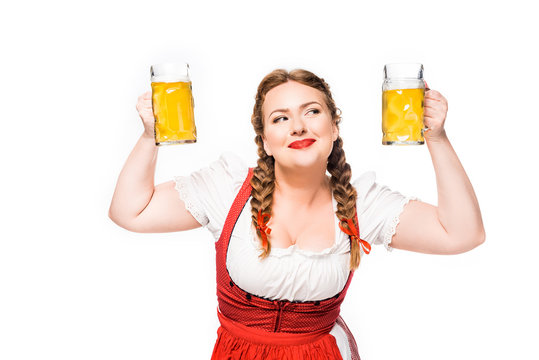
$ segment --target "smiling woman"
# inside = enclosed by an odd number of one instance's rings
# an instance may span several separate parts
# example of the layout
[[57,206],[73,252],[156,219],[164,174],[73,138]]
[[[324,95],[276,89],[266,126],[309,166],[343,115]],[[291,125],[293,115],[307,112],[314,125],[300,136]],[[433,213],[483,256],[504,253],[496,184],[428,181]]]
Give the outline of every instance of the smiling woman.
[[[280,214],[292,213],[303,207],[304,214],[312,214],[323,205],[327,208],[333,192],[341,210],[339,218],[352,218],[354,214],[356,195],[355,190],[350,184],[351,169],[346,162],[339,135],[338,125],[340,121],[339,113],[326,82],[310,72],[303,70],[295,70],[289,73],[284,70],[276,70],[265,77],[259,86],[252,118],[252,122],[257,136],[255,140],[259,147],[259,158],[251,183],[253,190],[251,204],[252,209],[253,225],[257,226],[258,212],[272,215],[273,207],[281,206]],[[290,236],[297,231],[282,225],[274,227],[274,238],[283,246],[295,244],[297,240]],[[263,243],[264,251],[260,257],[265,257],[270,253],[271,241]],[[351,268],[356,268],[359,262],[359,254],[352,258]],[[269,165],[273,167],[274,176],[263,170]],[[291,196],[296,197],[289,203],[282,200]],[[333,175],[330,181],[326,175],[326,169]],[[267,226],[277,221],[273,216]],[[264,237],[258,228],[257,235]],[[274,180],[273,186],[268,180]],[[302,229],[310,228],[307,224]],[[332,241],[330,236],[326,242]],[[314,243],[310,240],[310,247]]]
[[376,183],[374,173],[368,172],[352,180],[339,131],[340,113],[324,80],[305,70],[275,70],[266,76],[259,85],[251,118],[258,150],[257,166],[251,168],[236,155],[226,153],[208,167],[157,186],[153,183],[157,154],[151,125],[154,121],[149,93],[140,97],[137,107],[146,129],[122,169],[108,215],[119,225],[136,232],[184,231],[202,226],[207,228],[215,237],[219,328],[212,359],[359,359],[356,342],[340,314],[340,306],[362,257],[371,251],[371,245],[382,244],[389,250],[395,248],[425,253],[454,254],[472,249],[484,241],[484,231],[478,204],[471,185],[443,130],[448,105],[441,94],[432,90],[425,95],[425,121],[430,130],[425,135],[437,177],[439,204],[435,207]]

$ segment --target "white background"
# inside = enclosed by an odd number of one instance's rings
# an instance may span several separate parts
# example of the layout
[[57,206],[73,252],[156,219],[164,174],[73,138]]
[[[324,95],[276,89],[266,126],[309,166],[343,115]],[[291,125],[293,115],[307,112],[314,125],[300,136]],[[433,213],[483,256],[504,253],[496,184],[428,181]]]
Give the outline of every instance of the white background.
[[316,1],[216,2],[178,1],[116,2],[23,1],[3,6],[0,12],[1,48],[1,131],[0,359],[210,359],[217,328],[213,237],[204,229],[168,234],[133,234],[115,225],[107,215],[117,176],[143,129],[135,109],[137,96],[150,89],[149,65],[165,61],[190,62],[199,140],[197,144],[160,148],[155,182],[160,183],[209,165],[224,151],[235,151],[253,166],[257,157],[250,117],[256,88],[263,76],[275,68],[306,68],[327,79],[343,115],[341,132],[354,178],[371,169],[377,172],[379,182],[430,203],[437,204],[436,182],[427,147],[382,147],[380,125],[382,69],[387,62],[411,61],[424,63],[427,83],[448,98],[447,133],[473,184],[480,203],[487,234],[486,244],[457,256],[433,256],[375,247],[356,273],[341,313],[356,337],[363,360],[414,359],[538,359],[537,261],[538,238],[537,143],[538,139],[537,84],[537,18],[530,1],[374,1],[359,3]]

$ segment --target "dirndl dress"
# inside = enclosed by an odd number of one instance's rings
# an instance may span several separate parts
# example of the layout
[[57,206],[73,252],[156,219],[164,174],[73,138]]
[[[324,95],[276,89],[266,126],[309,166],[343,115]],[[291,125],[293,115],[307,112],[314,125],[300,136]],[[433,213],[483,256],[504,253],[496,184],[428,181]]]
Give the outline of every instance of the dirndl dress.
[[346,332],[353,360],[360,360],[356,342],[340,315],[340,306],[345,296],[354,273],[350,271],[346,284],[341,292],[330,298],[318,301],[294,301],[265,299],[245,291],[232,281],[226,266],[227,251],[233,229],[240,214],[251,194],[250,180],[254,169],[249,168],[248,174],[228,213],[220,238],[216,243],[216,266],[219,328],[217,332],[217,338],[212,355],[212,360],[263,360],[309,359],[314,360],[343,360],[334,336],[329,333],[336,323]]

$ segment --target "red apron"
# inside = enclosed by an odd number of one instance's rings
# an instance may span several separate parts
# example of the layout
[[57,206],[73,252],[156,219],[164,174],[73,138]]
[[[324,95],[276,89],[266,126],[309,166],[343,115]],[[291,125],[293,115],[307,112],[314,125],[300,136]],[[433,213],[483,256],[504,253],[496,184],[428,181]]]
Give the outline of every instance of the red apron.
[[226,265],[226,258],[229,241],[236,222],[251,194],[250,180],[254,170],[250,168],[247,176],[229,211],[220,237],[216,244],[216,256],[218,315],[221,325],[218,330],[218,337],[213,350],[212,360],[222,359],[231,360],[262,360],[305,359],[342,360],[335,338],[329,332],[337,322],[347,333],[353,360],[359,360],[356,343],[348,328],[340,316],[340,305],[344,299],[354,271],[350,271],[348,279],[342,291],[333,297],[325,300],[300,302],[271,300],[248,293],[237,286],[230,277]]

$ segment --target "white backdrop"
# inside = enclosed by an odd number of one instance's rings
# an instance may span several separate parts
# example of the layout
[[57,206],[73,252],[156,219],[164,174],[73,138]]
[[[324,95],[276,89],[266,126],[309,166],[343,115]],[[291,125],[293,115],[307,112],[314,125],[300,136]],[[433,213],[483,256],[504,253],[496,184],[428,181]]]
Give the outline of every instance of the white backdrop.
[[0,359],[210,359],[217,328],[213,238],[205,229],[169,234],[135,234],[118,227],[106,216],[119,171],[143,129],[135,109],[137,96],[150,89],[149,65],[166,61],[190,62],[199,140],[197,144],[160,148],[155,184],[209,165],[224,151],[234,151],[254,166],[256,151],[250,119],[256,88],[263,75],[276,68],[307,68],[328,80],[343,115],[341,132],[354,178],[367,170],[376,170],[378,182],[436,205],[436,180],[427,147],[382,147],[380,124],[382,70],[385,63],[399,61],[423,62],[427,82],[449,100],[446,131],[473,184],[480,203],[487,234],[487,243],[467,253],[454,256],[433,256],[375,247],[357,272],[341,312],[356,337],[363,360],[414,359],[538,359],[537,341],[539,317],[537,288],[538,214],[537,138],[539,129],[536,107],[538,29],[530,1],[394,1],[368,2],[286,1],[248,2],[171,1],[133,2],[96,1],[85,3],[51,0],[14,2],[1,8],[1,148],[0,339]]

